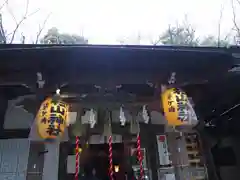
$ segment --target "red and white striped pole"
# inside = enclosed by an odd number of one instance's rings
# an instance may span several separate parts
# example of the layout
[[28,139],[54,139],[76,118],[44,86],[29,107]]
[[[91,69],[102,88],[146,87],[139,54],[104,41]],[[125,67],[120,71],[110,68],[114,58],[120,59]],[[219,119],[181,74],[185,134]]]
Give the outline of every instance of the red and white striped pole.
[[113,180],[113,160],[112,145],[112,136],[110,135],[108,140],[109,150],[109,172],[110,180]]
[[76,157],[75,166],[76,164],[75,169],[75,180],[78,180],[79,176],[79,153],[80,155],[79,148],[79,142],[80,144],[79,136],[76,136],[76,143],[75,141],[76,145],[76,149],[75,147],[76,155]]
[[137,156],[140,167],[140,173],[139,180],[143,180],[144,175],[143,162],[143,156],[141,152],[141,145],[140,136],[138,133],[137,138],[137,152],[138,150],[137,154],[138,152]]

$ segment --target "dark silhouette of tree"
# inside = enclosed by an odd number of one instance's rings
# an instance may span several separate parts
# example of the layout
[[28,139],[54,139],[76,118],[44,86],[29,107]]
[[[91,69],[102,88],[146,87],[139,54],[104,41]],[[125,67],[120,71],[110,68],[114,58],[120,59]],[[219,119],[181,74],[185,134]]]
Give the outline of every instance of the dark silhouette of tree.
[[2,16],[0,13],[0,44],[6,44],[6,37],[5,32],[3,26],[2,20]]
[[198,38],[196,38],[195,29],[188,21],[187,18],[187,16],[182,24],[177,24],[174,26],[169,25],[168,29],[163,33],[155,43],[156,46],[159,43],[161,43],[165,45],[174,45],[193,46],[197,46],[199,41],[198,42]]
[[[0,6],[0,43],[6,44],[10,44],[14,41],[16,34],[18,31],[20,27],[27,19],[35,14],[41,10],[39,9],[37,9],[31,12],[29,12],[29,8],[30,0],[26,0],[25,3],[25,9],[22,17],[18,21],[17,19],[14,14],[14,13],[9,5],[9,0],[5,0],[3,4],[1,5]],[[1,12],[1,10],[5,7],[12,18],[16,24],[14,28],[10,33],[6,33],[6,30],[4,29],[3,22],[3,16]],[[45,27],[45,25],[51,14],[51,12],[46,18],[42,24],[43,25],[39,25],[39,30],[37,33],[35,42],[37,45],[40,36],[42,32]],[[24,45],[26,37],[22,31],[21,36],[21,43],[23,43]]]
[[40,42],[43,44],[87,44],[88,42],[89,41],[82,36],[77,35],[73,34],[60,33],[58,29],[56,27],[52,27],[54,28],[49,29],[46,35],[42,38]]
[[217,37],[210,35],[206,37],[199,43],[201,46],[210,46],[223,47],[227,47],[229,46],[229,42],[227,38],[229,36],[225,36],[227,37],[223,40],[217,38]]
[[240,45],[240,24],[237,20],[236,10],[238,6],[240,9],[240,0],[231,0],[232,9],[233,17],[232,22],[233,20],[233,30],[235,31],[235,35],[234,40],[236,44],[236,45]]

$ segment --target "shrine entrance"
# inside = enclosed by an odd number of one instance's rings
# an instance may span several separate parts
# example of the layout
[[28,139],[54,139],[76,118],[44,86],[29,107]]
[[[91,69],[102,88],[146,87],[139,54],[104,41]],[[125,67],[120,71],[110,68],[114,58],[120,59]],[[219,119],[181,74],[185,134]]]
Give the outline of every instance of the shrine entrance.
[[[89,160],[87,166],[88,166],[95,169],[97,177],[102,180],[109,180],[109,148],[108,144],[90,144],[88,149],[90,154]],[[124,179],[125,174],[125,170],[124,163],[125,165],[124,152],[124,147],[123,143],[115,143],[113,144],[112,145],[112,150],[113,164],[114,176],[116,180],[119,179]]]

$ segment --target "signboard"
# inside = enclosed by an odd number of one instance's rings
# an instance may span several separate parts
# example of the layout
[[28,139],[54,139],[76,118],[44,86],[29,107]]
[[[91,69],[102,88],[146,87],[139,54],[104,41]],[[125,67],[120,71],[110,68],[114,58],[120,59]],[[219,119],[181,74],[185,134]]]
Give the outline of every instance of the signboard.
[[[169,168],[162,168],[158,169],[158,180],[176,180],[175,176],[175,172],[173,171],[175,171],[173,167]],[[185,179],[183,180],[187,180],[189,179]]]
[[[143,180],[151,180],[152,178],[151,173],[148,169],[144,168],[144,175]],[[140,177],[140,168],[133,168],[135,177],[137,179],[141,178]]]
[[172,173],[170,174],[164,174],[163,178],[162,176],[160,180],[176,180],[175,176],[176,175]]
[[166,135],[158,135],[156,136],[157,140],[158,150],[159,157],[159,161],[160,165],[166,166],[164,165],[170,165],[171,163],[169,155],[167,140],[167,139]]

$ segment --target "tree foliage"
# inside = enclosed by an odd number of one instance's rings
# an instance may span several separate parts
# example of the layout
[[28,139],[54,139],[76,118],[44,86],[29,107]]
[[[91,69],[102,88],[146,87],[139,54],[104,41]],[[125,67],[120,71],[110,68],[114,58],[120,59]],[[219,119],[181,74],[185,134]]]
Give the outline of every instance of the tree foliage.
[[0,13],[0,44],[6,44],[6,37],[2,22],[2,16]]
[[[39,8],[34,10],[30,12],[29,10],[30,0],[26,0],[23,4],[24,10],[22,17],[18,20],[15,15],[15,14],[12,10],[9,0],[4,0],[4,1],[0,6],[0,43],[5,44],[11,44],[14,42],[15,38],[16,35],[22,25],[27,19],[40,11],[40,9]],[[1,11],[4,8],[6,8],[8,13],[9,13],[15,24],[15,26],[11,31],[10,29],[10,33],[5,33],[8,32],[4,29],[3,22],[3,15]],[[47,21],[50,16],[51,12],[46,18],[41,26],[40,24],[39,26],[39,30],[40,31],[36,32],[36,39],[34,43],[38,44],[38,40],[44,28]],[[21,43],[24,44],[25,42],[26,37],[24,36],[24,32],[21,32]]]
[[214,36],[210,35],[206,37],[200,42],[201,47],[202,46],[208,46],[223,47],[227,47],[229,46],[229,42],[227,38],[223,39],[218,39]]
[[235,32],[234,40],[236,45],[240,45],[240,24],[239,20],[237,16],[237,9],[240,9],[240,0],[231,0],[232,5],[232,9],[233,19],[232,18],[233,24],[233,29]]
[[195,33],[195,29],[189,24],[182,23],[184,24],[174,26],[170,26],[170,24],[168,28],[159,38],[159,42],[160,42],[165,45],[175,45],[192,46],[197,46],[198,44],[198,40],[196,37]]
[[[158,40],[152,43],[154,45],[162,44],[165,45],[171,45],[190,46],[194,46],[192,47],[199,46],[210,46],[221,47],[225,47],[229,46],[229,40],[227,35],[224,39],[220,39],[220,29],[219,31],[218,29],[219,33],[218,37],[211,35],[205,37],[201,39],[196,36],[196,30],[192,27],[193,26],[186,21],[184,23],[173,26],[169,25],[168,29],[163,33],[160,35]],[[217,27],[220,28],[220,27],[221,26]]]
[[73,34],[60,33],[58,29],[56,27],[52,27],[54,28],[49,29],[46,35],[42,38],[40,42],[43,44],[87,44],[88,42],[89,41],[82,36],[77,35]]
[[[215,36],[210,35],[200,39],[200,38],[196,36],[196,31],[194,27],[189,23],[186,16],[184,21],[182,23],[174,25],[169,25],[169,27],[159,36],[157,40],[150,42],[154,45],[162,44],[165,45],[195,46],[210,46],[225,47],[229,46],[230,42],[235,44],[240,45],[240,24],[239,17],[237,17],[237,13],[240,8],[240,0],[231,0],[232,6],[232,19],[233,27],[231,31],[231,41],[227,38],[221,39],[222,35],[221,30],[221,24],[223,13],[224,6],[221,6],[220,15],[218,26],[218,33],[215,38]],[[3,0],[0,4],[0,44],[14,43],[21,28],[20,27],[27,19],[40,11],[39,7],[33,11],[29,8],[30,0],[24,0],[23,7],[22,17],[18,18],[15,17],[15,13],[10,6],[10,0]],[[39,25],[39,29],[36,33],[36,38],[33,43],[38,44],[36,43],[49,44],[87,44],[89,41],[82,36],[73,34],[60,33],[58,29],[54,27],[48,30],[48,31],[42,39],[42,30],[45,29],[45,25],[51,13],[50,13],[43,22]],[[5,15],[3,12],[7,12],[12,18],[15,24],[14,28],[7,31],[3,25],[3,19]],[[121,40],[119,40],[119,44],[141,44],[142,36],[138,33],[137,37],[133,37]],[[21,36],[21,43],[24,44],[26,38],[24,32],[20,32]],[[2,11],[3,7],[7,11]]]

